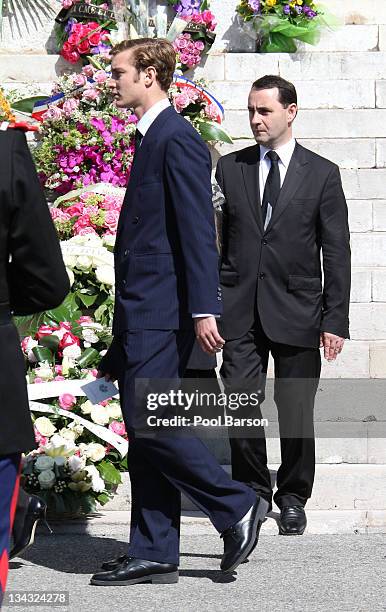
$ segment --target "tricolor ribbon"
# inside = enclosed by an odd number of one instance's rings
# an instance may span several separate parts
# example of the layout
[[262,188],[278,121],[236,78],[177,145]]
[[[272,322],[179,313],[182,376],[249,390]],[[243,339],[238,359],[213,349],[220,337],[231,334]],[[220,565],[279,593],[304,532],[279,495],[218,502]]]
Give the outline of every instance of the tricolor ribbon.
[[193,89],[199,92],[201,96],[210,104],[215,106],[218,110],[218,114],[216,119],[217,123],[221,124],[224,118],[224,109],[220,102],[208,91],[185,77],[175,73],[173,83],[179,87]]

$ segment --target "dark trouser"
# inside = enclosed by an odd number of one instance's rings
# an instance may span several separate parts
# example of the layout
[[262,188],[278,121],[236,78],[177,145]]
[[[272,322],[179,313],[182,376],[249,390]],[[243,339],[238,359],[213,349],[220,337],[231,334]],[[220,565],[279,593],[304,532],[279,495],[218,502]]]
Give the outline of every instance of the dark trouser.
[[21,456],[20,452],[12,454],[0,456],[0,607],[2,602],[7,580],[10,540],[17,502],[19,489],[20,464]]
[[[319,349],[290,346],[273,342],[266,336],[258,319],[253,329],[241,338],[227,341],[224,348],[221,375],[227,392],[234,391],[260,392],[260,405],[264,399],[266,377],[269,354],[271,352],[274,362],[275,372],[275,390],[274,397],[278,412],[281,448],[281,465],[277,474],[277,491],[273,499],[279,508],[288,505],[305,505],[307,500],[311,495],[315,470],[315,443],[313,433],[313,413],[315,396],[320,376],[321,362]],[[236,437],[236,431],[230,431],[232,470],[233,478],[249,485],[271,504],[272,500],[272,491],[270,475],[267,465],[266,442],[263,427],[258,431],[251,431],[251,436]],[[261,417],[260,406],[249,406],[243,409],[243,416]]]
[[179,379],[183,374],[194,340],[194,331],[154,330],[127,331],[121,338],[126,368],[124,376],[120,380],[121,405],[130,441],[128,460],[132,491],[132,508],[130,538],[128,555],[152,561],[179,564],[179,534],[181,503],[180,492],[184,493],[208,516],[217,530],[221,533],[245,515],[256,499],[250,488],[241,483],[232,481],[228,474],[222,469],[202,441],[192,436],[180,436],[176,433],[166,437],[142,437],[135,426],[142,419],[135,408],[135,379]]

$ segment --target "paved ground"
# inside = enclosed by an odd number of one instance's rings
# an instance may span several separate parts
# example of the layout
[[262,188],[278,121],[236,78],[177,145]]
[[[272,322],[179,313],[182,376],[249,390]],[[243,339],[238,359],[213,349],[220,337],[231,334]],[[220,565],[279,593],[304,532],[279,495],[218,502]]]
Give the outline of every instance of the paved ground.
[[[293,538],[262,534],[259,545],[248,564],[243,565],[233,576],[224,577],[218,569],[222,543],[216,535],[196,535],[193,524],[190,529],[184,528],[179,584],[173,585],[141,585],[112,588],[89,586],[89,575],[97,570],[101,561],[125,550],[125,532],[121,526],[116,542],[111,532],[102,536],[74,535],[38,536],[36,543],[24,557],[11,562],[8,589],[12,592],[19,590],[69,590],[71,603],[68,608],[54,608],[74,612],[92,611],[98,612],[149,611],[174,612],[219,612],[235,610],[273,612],[289,611],[294,612],[373,612],[386,611],[386,536],[381,534],[367,535],[308,535]],[[3,609],[33,611],[45,608],[22,605]],[[55,609],[49,605],[46,610]]]

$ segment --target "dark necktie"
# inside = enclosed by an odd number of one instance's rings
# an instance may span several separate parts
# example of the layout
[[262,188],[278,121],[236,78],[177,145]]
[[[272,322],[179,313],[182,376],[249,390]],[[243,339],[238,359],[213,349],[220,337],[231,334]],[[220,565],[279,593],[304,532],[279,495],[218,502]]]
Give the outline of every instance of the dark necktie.
[[279,196],[281,186],[279,165],[278,164],[280,158],[275,151],[269,151],[266,156],[271,160],[271,165],[265,185],[262,206],[262,214],[264,226],[266,230],[267,221],[268,207],[270,204],[272,211],[273,211]]
[[133,160],[133,165],[134,163],[136,158],[139,151],[139,150],[143,136],[139,130],[137,129],[136,128],[135,137],[135,146]]

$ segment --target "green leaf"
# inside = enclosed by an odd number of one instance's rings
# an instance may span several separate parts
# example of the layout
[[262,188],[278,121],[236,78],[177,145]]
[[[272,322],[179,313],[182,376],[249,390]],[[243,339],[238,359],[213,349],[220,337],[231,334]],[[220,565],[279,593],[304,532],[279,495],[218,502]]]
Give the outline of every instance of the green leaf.
[[53,353],[57,352],[60,340],[59,340],[58,336],[52,334],[52,335],[47,336],[43,336],[39,341],[40,345],[44,347],[49,348]]
[[47,99],[47,95],[40,95],[32,97],[23,99],[16,102],[12,103],[12,109],[22,112],[31,114],[33,110],[35,103]]
[[53,354],[49,348],[40,346],[37,346],[32,349],[32,351],[38,361],[41,362],[45,361],[49,362],[53,362],[54,358]]
[[96,511],[96,504],[95,500],[93,496],[89,494],[83,494],[81,503],[83,511],[86,513],[91,513]]
[[97,496],[97,500],[102,506],[106,504],[109,501],[110,497],[105,491]]
[[96,466],[102,478],[108,483],[117,485],[121,483],[121,476],[119,471],[115,468],[113,464],[112,464],[106,460],[102,461]]
[[231,138],[224,129],[221,128],[219,124],[211,122],[201,121],[198,125],[199,131],[202,137],[206,142],[211,141],[218,141],[227,143],[232,144],[233,142]]
[[99,352],[95,349],[91,347],[88,347],[88,348],[84,350],[80,357],[79,356],[76,360],[80,367],[84,368],[90,366],[90,364],[96,361],[96,360],[100,361],[100,356]]
[[34,336],[39,328],[43,323],[44,317],[44,313],[40,313],[30,316],[25,316],[14,317],[14,323],[16,326],[21,337]]
[[94,304],[98,297],[98,295],[88,295],[79,291],[77,291],[76,295],[79,300],[88,308]]

